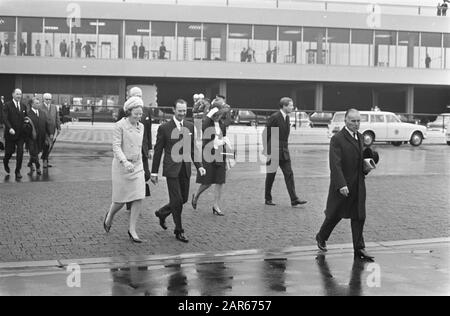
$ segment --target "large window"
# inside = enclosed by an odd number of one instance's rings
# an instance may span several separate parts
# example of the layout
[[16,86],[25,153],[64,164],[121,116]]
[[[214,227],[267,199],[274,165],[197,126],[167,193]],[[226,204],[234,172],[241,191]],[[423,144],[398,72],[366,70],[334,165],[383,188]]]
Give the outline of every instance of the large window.
[[47,57],[67,57],[67,53],[69,49],[67,45],[70,37],[70,29],[67,24],[67,20],[63,19],[45,18],[44,33],[44,42],[42,45],[42,54]]
[[326,45],[326,32],[325,28],[320,28],[304,27],[304,41],[303,46],[305,62],[308,64],[325,64],[327,59],[328,51]]
[[19,38],[19,56],[41,56],[42,50],[42,44],[44,40],[43,33],[43,18],[19,18],[18,25],[19,31],[21,35]]
[[79,26],[72,27],[72,38],[75,43],[75,57],[95,58],[99,56],[99,51],[97,33],[97,28],[100,24],[96,20],[88,19],[81,19],[81,25]]
[[[137,59],[152,58],[151,52],[145,49],[145,47],[150,48],[150,21],[125,21],[126,25],[125,51],[125,58],[130,59]],[[154,59],[158,58],[156,53],[155,53]],[[141,48],[139,51],[139,46]]]
[[350,33],[350,29],[345,29],[329,28],[328,31],[329,55],[329,59],[328,63],[334,65],[349,65],[349,53]]
[[175,34],[176,24],[172,22],[151,22],[151,55],[152,59],[171,60],[177,60],[176,49],[176,36]]
[[369,66],[373,65],[373,31],[367,30],[356,29],[351,31],[350,59],[350,65],[359,66]]
[[280,26],[279,29],[278,55],[277,62],[280,63],[296,63],[302,61],[301,54],[302,51],[301,46],[301,37],[302,31],[301,27],[290,27]]
[[[118,43],[123,43],[123,30],[122,21],[108,20],[98,20],[98,41],[99,45],[98,50],[98,58],[108,59],[112,59],[123,58],[122,53],[120,47],[123,46]],[[148,49],[147,51],[146,51],[148,56]]]
[[396,61],[396,56],[397,34],[395,31],[380,31],[376,30],[375,33],[375,66],[386,67],[395,67]]
[[444,57],[443,55],[444,61],[444,68],[449,69],[450,69],[450,34],[446,33],[444,34],[443,35],[443,41]]
[[204,59],[209,60],[226,60],[227,34],[227,26],[224,24],[203,24],[203,35],[204,41],[206,48],[206,55]]
[[397,67],[414,67],[419,68],[419,33],[415,32],[399,32],[398,37]]
[[420,51],[419,55],[420,57],[419,68],[442,68],[443,59],[441,46],[442,42],[442,33],[421,33],[421,40]]
[[254,51],[251,45],[251,40],[253,36],[253,31],[251,25],[229,25],[229,32],[228,55],[228,60],[238,62],[251,62],[255,60],[254,55]]
[[16,55],[16,18],[12,17],[0,17],[0,21],[3,21],[0,24],[0,56]]
[[202,30],[202,23],[178,23],[177,31],[178,45],[178,60],[190,61],[195,60],[201,60],[206,58],[206,47],[205,42],[201,40]]
[[277,27],[273,26],[268,26],[254,25],[254,33],[253,48],[255,51],[255,62],[277,63],[278,58],[277,37]]

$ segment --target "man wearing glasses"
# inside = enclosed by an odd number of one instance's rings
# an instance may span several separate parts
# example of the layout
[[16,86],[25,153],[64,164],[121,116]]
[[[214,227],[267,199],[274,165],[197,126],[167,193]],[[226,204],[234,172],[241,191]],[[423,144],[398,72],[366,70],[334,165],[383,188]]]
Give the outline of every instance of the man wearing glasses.
[[[47,136],[53,135],[53,139],[50,141],[54,142],[57,136],[61,130],[61,124],[59,114],[56,105],[52,104],[52,95],[49,93],[45,93],[43,97],[44,101],[40,109],[45,112],[48,122],[50,135]],[[49,144],[45,144],[43,150],[42,158],[43,162],[43,168],[46,169],[53,166],[48,163],[49,158],[51,143]]]

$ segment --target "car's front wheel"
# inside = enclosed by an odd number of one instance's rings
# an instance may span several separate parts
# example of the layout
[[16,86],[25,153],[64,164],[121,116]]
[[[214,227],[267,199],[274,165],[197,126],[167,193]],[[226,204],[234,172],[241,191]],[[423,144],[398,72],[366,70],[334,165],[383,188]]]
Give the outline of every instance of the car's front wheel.
[[423,141],[423,136],[420,132],[416,132],[411,136],[410,143],[411,145],[416,147],[421,145]]
[[368,147],[372,145],[375,139],[375,134],[374,136],[373,132],[365,132],[363,133],[364,145]]

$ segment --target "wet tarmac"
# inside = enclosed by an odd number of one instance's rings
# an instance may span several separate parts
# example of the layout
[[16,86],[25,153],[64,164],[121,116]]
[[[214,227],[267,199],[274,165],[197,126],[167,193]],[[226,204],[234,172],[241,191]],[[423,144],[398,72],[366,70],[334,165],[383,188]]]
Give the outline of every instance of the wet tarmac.
[[445,240],[388,243],[378,244],[368,249],[376,258],[376,263],[371,263],[353,259],[352,250],[347,246],[334,245],[326,255],[316,251],[313,247],[293,248],[276,251],[262,252],[258,250],[203,254],[188,254],[163,258],[154,257],[103,259],[89,262],[89,260],[74,260],[80,267],[80,274],[76,274],[76,267],[69,261],[58,262],[59,267],[46,263],[39,267],[39,263],[4,266],[0,266],[0,295],[61,295],[154,296],[275,296],[311,295],[318,296],[415,295],[450,295],[450,239]]

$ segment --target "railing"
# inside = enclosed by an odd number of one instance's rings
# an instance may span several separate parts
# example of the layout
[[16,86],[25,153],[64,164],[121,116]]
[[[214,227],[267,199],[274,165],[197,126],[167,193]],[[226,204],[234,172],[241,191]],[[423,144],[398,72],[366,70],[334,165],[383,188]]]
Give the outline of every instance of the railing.
[[[151,4],[182,5],[205,6],[234,7],[263,8],[276,9],[299,10],[314,11],[337,12],[367,13],[371,12],[383,14],[410,15],[437,16],[437,8],[438,0],[435,5],[417,5],[389,3],[373,3],[369,1],[365,2],[359,2],[331,0],[327,1],[301,0],[95,0],[99,2],[142,3]],[[77,0],[80,1],[92,1],[90,0]]]

